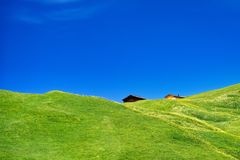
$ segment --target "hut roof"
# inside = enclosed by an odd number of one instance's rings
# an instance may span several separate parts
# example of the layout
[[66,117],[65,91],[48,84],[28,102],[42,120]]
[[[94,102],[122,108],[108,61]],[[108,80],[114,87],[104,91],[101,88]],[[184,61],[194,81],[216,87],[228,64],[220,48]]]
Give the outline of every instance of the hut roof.
[[145,98],[137,96],[131,95],[130,95],[123,99],[123,102],[128,102],[128,100],[133,99],[137,100],[135,101],[141,100],[145,100]]
[[166,98],[171,97],[180,98],[184,98],[186,97],[182,96],[171,94],[169,94],[164,97]]

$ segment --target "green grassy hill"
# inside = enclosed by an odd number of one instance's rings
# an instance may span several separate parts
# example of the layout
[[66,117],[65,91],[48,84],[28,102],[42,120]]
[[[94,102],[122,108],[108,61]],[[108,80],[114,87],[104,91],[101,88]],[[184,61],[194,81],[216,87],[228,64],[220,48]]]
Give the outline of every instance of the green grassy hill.
[[100,159],[108,160],[120,159],[124,160],[128,159],[165,160],[174,159],[178,160],[185,159],[205,159],[213,160],[240,159],[240,84],[222,89],[204,93],[183,99],[179,100],[149,100],[123,104],[110,101],[97,97],[81,96],[58,91],[54,91],[44,94],[24,94],[1,90],[0,93],[0,160],[68,160],[91,159],[95,160]]

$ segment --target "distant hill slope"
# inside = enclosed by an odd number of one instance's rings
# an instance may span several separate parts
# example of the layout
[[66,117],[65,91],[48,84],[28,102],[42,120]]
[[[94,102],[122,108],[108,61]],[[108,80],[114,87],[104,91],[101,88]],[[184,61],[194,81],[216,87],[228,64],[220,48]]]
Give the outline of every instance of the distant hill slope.
[[240,84],[219,90],[208,92],[190,97],[180,100],[149,100],[123,104],[117,103],[96,97],[81,96],[57,91],[50,92],[45,94],[24,94],[1,90],[0,92],[0,159],[7,160],[60,160],[101,159],[107,160],[122,159],[157,159],[155,160],[164,159],[200,159],[218,160],[225,159],[240,159]]

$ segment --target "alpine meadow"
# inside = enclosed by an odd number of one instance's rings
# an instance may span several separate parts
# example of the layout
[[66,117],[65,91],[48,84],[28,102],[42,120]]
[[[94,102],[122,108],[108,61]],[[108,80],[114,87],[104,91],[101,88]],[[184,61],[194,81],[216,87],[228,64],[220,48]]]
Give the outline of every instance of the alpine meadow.
[[81,159],[94,160],[98,159],[111,160],[141,159],[162,160],[175,159],[179,160],[183,159],[206,160],[236,160],[240,159],[240,83],[221,89],[207,92],[187,97],[183,99],[169,100],[165,99],[153,100],[142,100],[137,102],[127,103],[120,103],[93,96],[83,96],[57,91],[53,91],[43,94],[28,94],[13,92],[5,90],[0,90],[0,160],[77,160]]
[[240,160],[240,0],[0,0],[0,160]]

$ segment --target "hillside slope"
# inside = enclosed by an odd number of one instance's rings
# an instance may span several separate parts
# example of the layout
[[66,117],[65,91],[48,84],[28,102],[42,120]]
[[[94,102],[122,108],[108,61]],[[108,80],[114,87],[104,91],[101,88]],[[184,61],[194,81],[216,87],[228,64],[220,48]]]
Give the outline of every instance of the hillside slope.
[[50,92],[45,94],[24,94],[1,90],[0,93],[0,159],[9,160],[68,160],[91,159],[156,159],[212,159],[220,160],[223,159],[239,159],[240,155],[239,121],[240,115],[240,100],[239,96],[240,84],[230,88],[227,88],[218,94],[212,93],[204,93],[207,97],[201,94],[181,100],[174,101],[164,100],[142,101],[134,103],[124,104],[120,104],[96,97],[81,96],[57,91]]
[[240,159],[240,84],[239,84],[217,90],[199,94],[184,99],[174,100],[153,100],[141,101],[133,103],[126,104],[127,107],[137,112],[148,116],[157,118],[171,125],[181,129],[199,140],[204,143],[209,147],[214,149],[218,152],[227,155],[236,159]]

